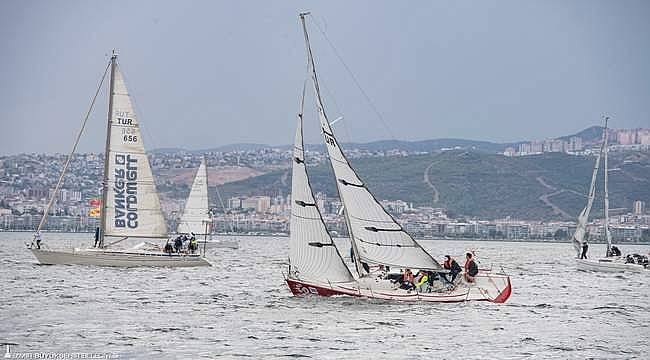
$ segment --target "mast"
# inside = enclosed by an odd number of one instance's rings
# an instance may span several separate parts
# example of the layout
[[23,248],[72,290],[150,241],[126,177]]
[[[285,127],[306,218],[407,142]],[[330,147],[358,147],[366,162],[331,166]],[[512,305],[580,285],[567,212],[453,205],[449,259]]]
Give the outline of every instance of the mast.
[[611,234],[609,230],[609,207],[608,184],[608,123],[609,117],[605,116],[604,141],[604,150],[603,148],[604,156],[604,230],[607,243],[606,257],[611,256]]
[[347,223],[351,231],[350,236],[354,246],[360,251],[356,251],[356,264],[358,269],[362,262],[405,268],[436,270],[442,269],[439,263],[416,241],[412,238],[396,220],[392,217],[367,188],[346,157],[337,140],[325,112],[318,83],[313,55],[310,45],[304,18],[307,14],[301,14],[300,18],[302,22],[309,59],[313,85],[316,97],[318,114],[324,140],[329,156],[330,164],[336,177],[338,193],[345,208]]
[[[319,87],[312,50],[310,44],[305,18],[311,12],[304,12],[299,14],[299,15],[303,29],[304,38],[308,55],[308,67],[313,81],[313,85],[317,102],[318,112],[324,114],[324,108],[320,93]],[[344,207],[344,213],[347,229],[354,255],[352,256],[358,276],[361,277],[364,275],[359,251],[354,240],[354,236],[350,224],[350,220],[348,216],[348,212],[343,202],[341,201]],[[337,193],[340,199],[342,200],[339,182],[336,182]],[[302,110],[301,112],[301,119],[302,117]]]
[[104,172],[102,184],[102,210],[100,214],[100,240],[99,247],[103,248],[104,246],[105,230],[107,226],[106,222],[107,218],[107,205],[109,177],[109,154],[111,134],[111,121],[113,110],[113,104],[114,88],[116,64],[118,54],[114,49],[111,58],[111,72],[109,86],[109,99],[107,121],[107,127],[105,148],[104,155]]

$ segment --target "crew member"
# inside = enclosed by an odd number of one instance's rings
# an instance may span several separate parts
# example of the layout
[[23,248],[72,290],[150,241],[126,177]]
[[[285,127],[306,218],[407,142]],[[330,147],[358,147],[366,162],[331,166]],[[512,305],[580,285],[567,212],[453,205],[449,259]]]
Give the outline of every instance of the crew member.
[[466,281],[470,283],[474,282],[474,278],[478,273],[478,267],[475,262],[472,258],[472,254],[468,252],[466,254],[465,271],[464,276]]
[[580,257],[580,259],[587,259],[588,246],[588,242],[586,240],[583,242],[582,249],[582,253]]
[[445,255],[445,260],[443,264],[444,269],[449,270],[450,270],[451,280],[448,279],[445,273],[439,273],[439,274],[444,280],[453,285],[454,282],[457,276],[462,270],[462,269],[455,259],[454,259],[449,255]]

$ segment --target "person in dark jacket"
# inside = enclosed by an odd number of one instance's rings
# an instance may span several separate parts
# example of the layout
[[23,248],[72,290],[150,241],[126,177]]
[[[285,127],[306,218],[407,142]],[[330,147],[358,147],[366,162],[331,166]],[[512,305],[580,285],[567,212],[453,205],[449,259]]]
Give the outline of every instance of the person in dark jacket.
[[447,279],[447,274],[443,273],[439,274],[446,282],[453,285],[454,282],[457,276],[462,270],[462,269],[455,259],[454,259],[449,255],[445,255],[446,260],[442,263],[445,270],[450,270],[449,275],[451,276],[451,280]]
[[586,240],[583,242],[582,249],[582,253],[580,257],[580,259],[587,259],[588,246],[588,242]]
[[478,267],[475,262],[472,258],[472,254],[468,252],[466,254],[465,271],[464,275],[465,279],[468,283],[470,283],[474,282],[474,278],[478,273]]

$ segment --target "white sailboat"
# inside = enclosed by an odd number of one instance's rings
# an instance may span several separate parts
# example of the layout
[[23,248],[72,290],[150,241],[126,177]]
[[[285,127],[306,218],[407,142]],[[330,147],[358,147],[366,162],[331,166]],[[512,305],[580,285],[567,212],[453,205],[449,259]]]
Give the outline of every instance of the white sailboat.
[[167,239],[167,230],[151,169],[143,143],[139,124],[124,79],[117,62],[117,55],[114,51],[107,69],[110,67],[109,102],[102,195],[100,237],[93,248],[74,248],[70,250],[53,250],[40,245],[40,231],[46,220],[48,212],[58,191],[70,160],[74,152],[98,93],[98,89],[69,157],[65,165],[54,192],[37,230],[38,242],[28,247],[41,264],[72,264],[125,267],[146,266],[163,266],[176,267],[209,266],[209,262],[199,254],[162,252],[159,245],[150,244],[150,250],[144,250],[144,244],[128,249],[118,249],[113,246],[127,239],[158,240]]
[[286,281],[293,294],[297,296],[312,294],[325,296],[340,295],[403,301],[454,302],[475,300],[502,303],[508,299],[512,291],[509,276],[480,270],[472,283],[460,279],[451,286],[438,282],[429,282],[431,291],[423,292],[403,289],[384,274],[372,272],[371,267],[411,269],[426,271],[431,274],[448,272],[390,216],[367,188],[346,159],[327,118],[321,96],[305,20],[307,13],[302,13],[300,17],[304,33],[308,57],[308,65],[313,87],[321,127],[348,226],[357,276],[352,276],[326,230],[312,194],[306,169],[302,141],[302,100],[294,151],[292,190],[292,205],[289,259],[290,267]]
[[199,249],[214,248],[225,248],[238,249],[238,242],[234,240],[229,240],[213,239],[211,233],[211,228],[212,220],[210,216],[209,206],[207,166],[205,156],[202,160],[193,182],[193,184],[177,229],[177,233],[182,234],[194,234],[199,240],[197,241]]
[[[578,269],[587,271],[610,272],[644,272],[648,270],[648,256],[637,254],[630,254],[622,257],[619,249],[612,245],[612,238],[609,226],[608,163],[608,122],[609,118],[605,116],[605,126],[603,130],[602,145],[593,170],[587,205],[580,214],[577,227],[572,239],[574,246],[577,251],[577,255],[576,264]],[[595,195],[596,178],[599,166],[601,155],[604,159],[604,217],[603,230],[607,244],[605,256],[597,258],[581,258],[581,252],[582,248],[585,243],[586,225]]]

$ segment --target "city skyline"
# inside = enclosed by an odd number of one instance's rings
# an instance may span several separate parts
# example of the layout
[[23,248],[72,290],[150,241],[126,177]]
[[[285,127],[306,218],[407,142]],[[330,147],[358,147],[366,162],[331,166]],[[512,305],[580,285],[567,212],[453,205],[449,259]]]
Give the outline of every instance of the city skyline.
[[[463,138],[498,142],[551,137],[558,133],[569,133],[598,123],[603,112],[612,115],[612,128],[638,128],[648,123],[650,74],[645,65],[650,61],[648,19],[650,7],[646,2],[629,2],[623,7],[607,2],[569,3],[562,7],[553,2],[483,2],[474,4],[419,3],[415,4],[336,3],[310,6],[314,17],[312,36],[325,97],[331,117],[345,116],[337,125],[342,142],[366,142],[383,139],[416,140],[438,138]],[[69,2],[63,5],[44,2],[2,2],[0,14],[3,47],[13,55],[2,59],[0,78],[7,86],[0,90],[0,117],[4,130],[0,138],[0,153],[68,152],[112,48],[116,48],[142,123],[146,149],[170,147],[207,148],[236,143],[290,144],[300,89],[304,79],[304,46],[296,15],[305,5],[297,2],[273,4],[194,2],[190,4],[130,3]],[[105,130],[106,99],[103,92],[78,150],[101,152]],[[319,142],[312,98],[308,99],[306,143]],[[368,104],[336,55],[343,58],[373,104]],[[363,26],[357,26],[363,12]]]

